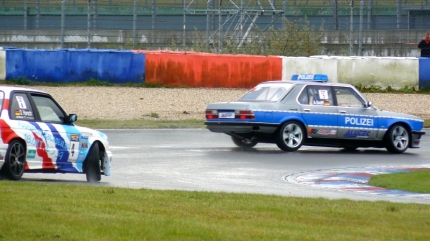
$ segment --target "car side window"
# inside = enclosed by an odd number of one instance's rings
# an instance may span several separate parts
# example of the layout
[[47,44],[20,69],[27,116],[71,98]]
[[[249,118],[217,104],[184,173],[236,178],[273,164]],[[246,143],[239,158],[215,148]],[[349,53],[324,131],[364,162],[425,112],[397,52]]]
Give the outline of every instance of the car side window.
[[61,109],[52,99],[47,96],[37,95],[32,95],[32,98],[34,102],[38,112],[41,119],[41,121],[45,122],[64,123],[65,117],[65,115]]
[[14,93],[11,100],[10,101],[10,117],[11,119],[22,120],[33,120],[35,119],[33,110],[28,98],[26,94],[24,93]]
[[331,88],[330,86],[316,86],[311,85],[307,86],[306,90],[308,97],[308,103],[311,105],[315,105],[332,106],[334,105],[333,101],[333,97],[332,93]]
[[364,107],[364,104],[362,98],[360,98],[354,90],[350,88],[344,87],[334,87],[336,95],[338,106],[349,107]]

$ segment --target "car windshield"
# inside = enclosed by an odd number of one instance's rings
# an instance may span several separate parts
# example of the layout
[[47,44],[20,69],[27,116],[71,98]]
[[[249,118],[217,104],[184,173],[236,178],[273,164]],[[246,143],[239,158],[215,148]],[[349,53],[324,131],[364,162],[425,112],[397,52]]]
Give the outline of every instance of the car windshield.
[[293,84],[260,84],[253,88],[242,97],[238,100],[241,101],[271,101],[275,102],[278,101],[283,98],[288,91],[292,88]]

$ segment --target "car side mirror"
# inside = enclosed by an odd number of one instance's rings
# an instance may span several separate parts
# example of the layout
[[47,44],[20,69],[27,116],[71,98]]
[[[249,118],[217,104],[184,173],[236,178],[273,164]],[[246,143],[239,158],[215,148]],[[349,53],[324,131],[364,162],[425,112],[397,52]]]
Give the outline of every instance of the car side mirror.
[[367,108],[372,107],[372,102],[368,101],[367,103],[366,101],[365,107]]
[[78,120],[76,119],[78,119],[76,114],[69,114],[67,117],[66,123],[68,124],[72,124]]

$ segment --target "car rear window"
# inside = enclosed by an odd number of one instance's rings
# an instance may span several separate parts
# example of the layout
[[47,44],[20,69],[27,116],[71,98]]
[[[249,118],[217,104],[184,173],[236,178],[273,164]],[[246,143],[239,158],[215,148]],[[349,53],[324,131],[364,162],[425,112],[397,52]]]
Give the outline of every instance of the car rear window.
[[242,97],[238,100],[241,101],[271,101],[275,102],[281,100],[289,91],[292,88],[293,84],[260,84],[253,88]]

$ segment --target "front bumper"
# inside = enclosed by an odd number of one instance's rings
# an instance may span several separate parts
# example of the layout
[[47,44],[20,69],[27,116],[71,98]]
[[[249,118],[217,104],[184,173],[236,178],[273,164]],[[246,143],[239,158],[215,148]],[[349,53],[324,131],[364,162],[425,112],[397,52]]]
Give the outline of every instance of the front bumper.
[[279,125],[280,124],[267,123],[245,122],[239,123],[241,122],[221,122],[211,121],[207,121],[204,123],[206,126],[206,128],[212,132],[221,133],[256,133],[254,132],[261,133],[270,134],[274,132],[275,132]]
[[425,135],[425,132],[421,131],[412,131],[412,139],[410,148],[419,148],[420,140],[422,135]]

